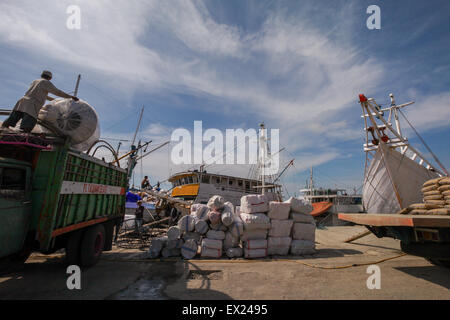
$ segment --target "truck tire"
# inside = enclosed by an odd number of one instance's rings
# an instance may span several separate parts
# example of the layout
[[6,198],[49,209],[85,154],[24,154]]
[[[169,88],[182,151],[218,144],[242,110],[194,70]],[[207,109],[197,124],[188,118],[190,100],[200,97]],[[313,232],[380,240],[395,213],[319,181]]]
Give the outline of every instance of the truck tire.
[[100,256],[103,250],[105,242],[105,229],[102,224],[98,224],[87,229],[83,234],[80,251],[80,262],[82,266],[87,267],[92,266],[97,263]]
[[105,233],[105,241],[103,249],[103,251],[110,251],[112,250],[112,246],[114,235],[114,229],[117,221],[113,220],[104,223]]
[[80,261],[80,252],[81,240],[83,235],[83,231],[82,230],[78,230],[71,233],[68,240],[67,240],[65,261],[68,265],[79,265]]

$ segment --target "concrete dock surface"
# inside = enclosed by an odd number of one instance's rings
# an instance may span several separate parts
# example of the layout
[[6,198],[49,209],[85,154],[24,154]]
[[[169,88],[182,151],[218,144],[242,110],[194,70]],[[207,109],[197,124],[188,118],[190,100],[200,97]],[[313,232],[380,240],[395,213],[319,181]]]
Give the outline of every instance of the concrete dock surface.
[[[40,254],[33,254],[22,268],[12,273],[0,275],[0,299],[193,299],[360,299],[450,299],[450,269],[434,266],[423,258],[401,254],[398,240],[387,238],[378,239],[371,234],[349,243],[343,241],[367,229],[359,226],[351,227],[331,227],[316,230],[317,254],[309,256],[297,257],[291,256],[252,260],[223,258],[218,260],[196,259],[187,261],[180,258],[171,258],[163,261],[144,259],[146,252],[138,249],[126,249],[115,247],[111,252],[104,252],[99,263],[93,267],[81,270],[81,290],[68,290],[66,283],[68,276],[63,254],[55,254],[47,256]],[[367,280],[371,275],[367,271],[368,266],[378,262],[381,274],[381,289],[368,289]]]

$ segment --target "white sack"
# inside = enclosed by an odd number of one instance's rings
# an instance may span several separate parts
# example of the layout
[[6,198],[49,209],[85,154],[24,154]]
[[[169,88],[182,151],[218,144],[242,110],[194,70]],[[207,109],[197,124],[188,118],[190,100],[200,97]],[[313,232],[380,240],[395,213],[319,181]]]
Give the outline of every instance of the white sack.
[[205,220],[209,219],[208,218],[208,215],[209,209],[206,205],[202,204],[193,204],[191,207],[191,215],[195,215],[198,219]]
[[294,219],[294,222],[298,222],[305,223],[315,224],[315,222],[314,218],[311,214],[307,213],[306,214],[304,213],[291,212],[290,216],[293,221]]
[[190,239],[194,240],[198,243],[200,242],[201,238],[201,234],[200,234],[196,232],[186,232],[188,233],[184,233],[183,236],[184,241],[190,240]]
[[243,236],[244,230],[244,225],[240,217],[235,217],[235,221],[234,222],[229,228],[229,230],[235,238],[240,238]]
[[314,254],[315,252],[315,244],[313,241],[299,240],[292,240],[291,244],[290,253],[293,255],[305,255]]
[[198,249],[198,245],[196,241],[193,239],[188,239],[181,248],[181,253],[183,257],[187,259],[191,259],[195,257],[197,253]]
[[276,202],[273,201],[269,202],[269,210],[268,217],[271,219],[281,220],[285,220],[289,218],[290,207],[290,203],[280,202]]
[[241,213],[241,218],[244,224],[244,229],[246,230],[259,229],[269,229],[270,227],[270,220],[265,214],[261,213],[248,214],[246,213]]
[[249,195],[241,197],[241,201],[240,212],[243,213],[258,213],[267,212],[269,209],[269,207],[267,198],[263,195]]
[[166,244],[166,247],[170,249],[181,249],[184,243],[184,240],[182,239],[171,240],[169,239]]
[[228,227],[229,226],[233,223],[234,219],[234,210],[233,206],[230,202],[226,202],[223,209],[221,216],[221,220],[224,225]]
[[293,220],[271,220],[271,227],[269,230],[269,237],[286,237],[290,236],[293,224]]
[[309,214],[313,209],[313,207],[307,202],[305,200],[292,197],[285,201],[285,203],[289,203],[291,207],[291,211],[296,212]]
[[175,240],[179,238],[180,238],[181,233],[180,228],[176,226],[173,226],[169,228],[167,232],[167,236],[169,240]]
[[271,255],[288,255],[290,247],[292,240],[290,237],[269,237],[268,240],[268,254]]
[[209,229],[208,223],[204,220],[197,220],[195,224],[195,231],[201,234],[205,234]]
[[222,240],[225,239],[225,232],[221,231],[209,230],[206,235],[207,238],[210,239]]
[[242,238],[243,241],[261,239],[265,239],[267,238],[268,230],[266,229],[256,229],[252,230],[244,230],[244,232]]
[[193,216],[187,215],[185,216],[183,216],[178,222],[178,226],[180,229],[182,233],[191,232],[194,230],[195,226],[195,219]]
[[244,242],[244,248],[247,249],[263,249],[267,248],[268,244],[268,243],[267,239],[259,239],[255,240],[248,240]]
[[315,241],[315,228],[316,228],[314,224],[296,223],[294,223],[293,229],[292,238],[296,240],[302,240]]
[[208,217],[208,219],[211,223],[212,224],[216,225],[217,224],[220,222],[221,222],[221,212],[213,210],[209,210],[207,215]]
[[225,201],[223,197],[218,195],[214,195],[216,196],[211,197],[208,202],[207,205],[211,210],[221,210],[224,206]]
[[220,249],[221,251],[223,244],[224,243],[220,240],[205,238],[204,237],[201,244],[203,250],[203,248],[216,249]]
[[240,241],[239,238],[234,237],[231,232],[226,232],[225,234],[225,238],[223,242],[223,249],[226,250],[229,248],[236,247],[238,246]]
[[158,258],[162,250],[166,244],[168,240],[168,238],[166,237],[161,237],[159,238],[151,239],[148,253],[148,257],[151,258]]
[[222,249],[215,249],[204,247],[202,247],[201,250],[201,257],[205,257],[220,258],[222,255]]
[[244,249],[244,257],[247,258],[259,258],[266,257],[268,254],[268,249]]
[[181,252],[181,249],[177,249],[177,248],[170,249],[166,247],[167,248],[163,248],[161,253],[164,258],[176,256],[180,256]]
[[230,258],[233,258],[242,257],[243,253],[243,249],[240,247],[236,247],[232,248],[228,248],[226,251],[226,255]]

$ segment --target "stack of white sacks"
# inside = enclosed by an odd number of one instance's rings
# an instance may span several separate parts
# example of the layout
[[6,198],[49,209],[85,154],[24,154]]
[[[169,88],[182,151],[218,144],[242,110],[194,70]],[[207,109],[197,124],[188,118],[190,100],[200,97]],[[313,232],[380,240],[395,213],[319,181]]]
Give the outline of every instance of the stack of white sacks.
[[233,204],[224,200],[222,196],[213,196],[206,205],[202,204],[195,204],[191,206],[191,213],[181,218],[176,226],[169,228],[166,236],[151,240],[149,258],[181,256],[187,259],[193,258],[199,253],[201,257],[220,258],[225,254],[229,257],[261,258],[270,255],[285,255],[289,254],[298,255],[313,254],[315,247],[315,226],[314,219],[310,214],[312,207],[301,200],[292,198],[284,202],[271,201],[270,195],[248,195],[241,198],[241,206],[234,208]]

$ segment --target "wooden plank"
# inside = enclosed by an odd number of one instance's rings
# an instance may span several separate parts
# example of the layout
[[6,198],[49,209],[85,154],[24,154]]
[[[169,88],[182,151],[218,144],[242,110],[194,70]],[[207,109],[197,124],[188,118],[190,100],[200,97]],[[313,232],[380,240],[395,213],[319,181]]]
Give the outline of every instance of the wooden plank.
[[396,226],[419,227],[450,227],[450,216],[442,216],[420,215],[410,215],[388,214],[351,214],[339,213],[338,218],[342,220],[353,222],[357,224],[367,225],[374,226]]
[[62,228],[57,229],[52,232],[52,237],[55,237],[59,235],[89,226],[106,221],[109,219],[106,217],[102,217],[104,218],[100,218],[72,225]]

